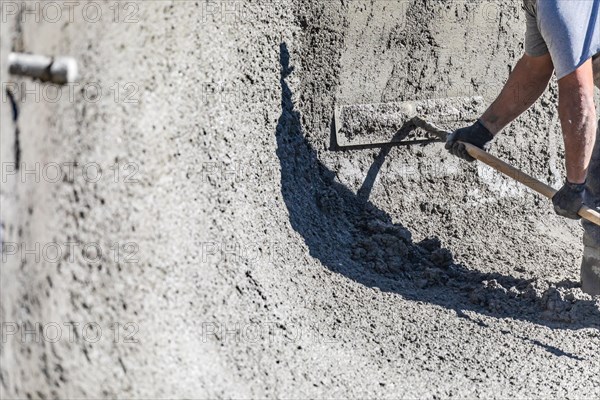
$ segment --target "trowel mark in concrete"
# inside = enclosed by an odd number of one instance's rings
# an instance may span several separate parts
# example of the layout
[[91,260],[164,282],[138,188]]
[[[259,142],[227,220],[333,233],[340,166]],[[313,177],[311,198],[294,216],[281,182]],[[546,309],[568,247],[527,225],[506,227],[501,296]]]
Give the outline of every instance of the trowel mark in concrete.
[[[417,116],[430,123],[437,124],[463,124],[476,119],[484,109],[483,97],[456,97],[454,98],[446,98],[371,104],[342,105],[335,108],[335,125],[337,144],[342,147],[380,145],[404,141],[416,127],[412,120]],[[419,129],[420,133],[427,139],[439,139],[439,138]]]

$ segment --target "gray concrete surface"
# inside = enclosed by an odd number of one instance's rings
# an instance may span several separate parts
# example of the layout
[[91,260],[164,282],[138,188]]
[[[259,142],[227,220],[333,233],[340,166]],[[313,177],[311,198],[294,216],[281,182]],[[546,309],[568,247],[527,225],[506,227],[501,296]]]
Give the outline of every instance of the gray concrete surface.
[[[333,105],[476,95],[492,100],[523,48],[524,17],[517,1],[475,1],[235,2],[152,1],[119,3],[99,3],[101,20],[85,2],[57,21],[50,12],[38,21],[2,8],[0,71],[2,83],[11,83],[19,114],[13,122],[9,97],[2,98],[0,153],[4,169],[19,164],[15,172],[3,170],[1,197],[3,260],[0,272],[3,339],[0,355],[0,397],[5,398],[336,398],[340,397],[423,398],[597,398],[599,394],[600,303],[578,288],[582,230],[578,223],[557,218],[548,202],[482,166],[464,164],[446,154],[441,145],[348,152],[329,151]],[[563,178],[563,158],[554,82],[548,93],[495,143],[492,152],[556,187]],[[6,75],[6,56],[10,50],[77,58],[81,85],[52,102],[47,87]],[[54,179],[55,164],[61,165],[62,179]],[[22,85],[45,98],[23,94]]]

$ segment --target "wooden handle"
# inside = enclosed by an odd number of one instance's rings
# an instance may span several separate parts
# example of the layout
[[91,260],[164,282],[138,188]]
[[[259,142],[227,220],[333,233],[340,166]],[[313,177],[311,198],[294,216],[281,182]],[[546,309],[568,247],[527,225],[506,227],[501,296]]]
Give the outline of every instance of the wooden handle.
[[[550,199],[556,194],[557,190],[497,158],[493,156],[481,149],[468,143],[460,142],[464,145],[468,153],[474,158],[484,163],[498,171],[514,179]],[[581,217],[595,224],[600,226],[600,213],[584,205],[580,209],[578,213]]]

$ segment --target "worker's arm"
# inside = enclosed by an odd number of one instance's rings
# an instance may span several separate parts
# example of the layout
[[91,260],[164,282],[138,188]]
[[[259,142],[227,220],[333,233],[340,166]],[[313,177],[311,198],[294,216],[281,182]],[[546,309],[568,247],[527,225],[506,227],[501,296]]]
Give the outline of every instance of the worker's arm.
[[574,183],[585,183],[588,168],[595,141],[596,121],[596,115],[594,101],[594,84],[591,58],[572,73],[564,77],[558,81],[559,89],[559,114],[565,145],[565,153],[567,176],[568,181]]
[[594,101],[594,81],[592,67],[592,61],[589,60],[573,72],[558,80],[559,90],[559,113],[565,146],[565,157],[567,180],[565,184],[553,199],[554,206],[557,213],[568,218],[579,219],[577,212],[583,203],[583,193],[596,136],[596,115]]
[[492,134],[495,135],[530,107],[541,95],[545,91],[554,70],[551,55],[549,53],[538,57],[532,57],[525,54],[516,65],[508,80],[497,99],[493,102],[481,117],[481,121]]
[[[594,81],[592,67],[592,60],[590,59],[572,73],[558,80],[559,92],[559,113],[565,144],[565,152],[567,176],[567,180],[572,183],[584,183],[594,144],[596,125],[596,118],[594,102]],[[533,104],[545,90],[553,71],[553,65],[549,54],[539,57],[532,57],[525,55],[517,64],[507,83],[498,97],[482,116],[480,120],[492,135],[496,134]]]
[[484,148],[487,143],[492,140],[495,135],[507,125],[525,111],[536,101],[546,88],[554,70],[550,54],[537,57],[529,56],[525,54],[517,63],[508,80],[497,99],[493,102],[477,122],[471,126],[457,130],[448,139],[446,148],[453,154],[469,161],[475,160],[468,155],[465,148],[458,141],[468,142],[480,148]]

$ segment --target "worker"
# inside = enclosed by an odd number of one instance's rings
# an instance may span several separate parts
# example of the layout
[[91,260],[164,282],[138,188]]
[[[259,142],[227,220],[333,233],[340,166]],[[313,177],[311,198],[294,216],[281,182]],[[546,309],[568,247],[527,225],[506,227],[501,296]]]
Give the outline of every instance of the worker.
[[[446,147],[451,153],[468,161],[474,161],[460,141],[469,143],[486,150],[495,135],[531,106],[545,90],[554,71],[558,80],[559,99],[558,108],[565,148],[566,179],[564,184],[552,199],[556,213],[566,218],[579,219],[578,211],[583,204],[600,211],[600,137],[594,101],[594,84],[600,88],[600,0],[523,0],[526,18],[525,53],[517,63],[498,97],[472,126],[456,130],[448,138]],[[584,220],[584,252],[581,268],[582,291],[592,295],[600,295],[600,226]]]

